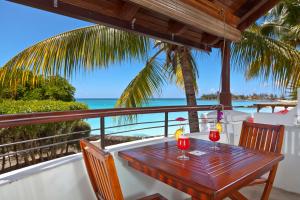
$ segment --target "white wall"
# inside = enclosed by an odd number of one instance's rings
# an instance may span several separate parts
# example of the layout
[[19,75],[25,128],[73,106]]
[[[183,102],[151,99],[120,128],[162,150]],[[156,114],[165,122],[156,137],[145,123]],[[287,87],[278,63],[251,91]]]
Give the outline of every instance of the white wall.
[[275,181],[275,186],[291,192],[300,193],[300,127],[296,126],[290,127],[292,126],[286,126],[285,129],[285,135],[283,147],[282,152],[285,156],[284,160],[280,163],[277,175],[276,174],[277,177]]
[[263,123],[267,124],[280,125],[290,126],[294,126],[296,122],[296,109],[294,108],[291,110],[286,114],[267,113],[255,113],[254,116],[254,121],[258,123]]
[[75,200],[95,200],[94,194],[91,186],[80,154],[70,156],[50,161],[25,168],[1,175],[0,176],[0,199],[4,200],[66,200],[70,199]]

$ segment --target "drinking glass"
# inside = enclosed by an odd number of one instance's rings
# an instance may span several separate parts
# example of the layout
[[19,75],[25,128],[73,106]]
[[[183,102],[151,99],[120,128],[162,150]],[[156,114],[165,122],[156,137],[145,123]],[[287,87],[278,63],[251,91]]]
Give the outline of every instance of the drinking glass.
[[220,140],[220,135],[219,130],[218,130],[214,128],[210,130],[209,137],[210,141],[214,142],[213,143],[213,147],[210,147],[214,150],[218,150],[220,149],[216,146],[216,142]]
[[190,142],[189,137],[185,136],[186,135],[182,135],[178,138],[177,145],[179,150],[180,148],[182,155],[178,156],[177,159],[182,160],[189,160],[189,158],[190,157],[186,156],[186,149],[187,151],[190,147]]

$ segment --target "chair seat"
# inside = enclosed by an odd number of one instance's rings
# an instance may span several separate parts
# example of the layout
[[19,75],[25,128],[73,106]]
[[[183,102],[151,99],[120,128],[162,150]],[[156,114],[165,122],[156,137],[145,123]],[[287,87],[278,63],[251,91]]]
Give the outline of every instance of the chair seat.
[[158,193],[157,193],[149,196],[148,196],[138,199],[139,200],[168,200],[160,194]]

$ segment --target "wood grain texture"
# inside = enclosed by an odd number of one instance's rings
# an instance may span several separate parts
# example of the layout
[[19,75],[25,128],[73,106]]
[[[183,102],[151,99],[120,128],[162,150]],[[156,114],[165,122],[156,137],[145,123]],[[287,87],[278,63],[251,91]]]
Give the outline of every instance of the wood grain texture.
[[97,198],[97,199],[102,200],[124,200],[121,189],[113,159],[111,154],[105,152],[101,150],[95,146],[84,140],[81,140],[80,143],[86,168],[92,185]]
[[[141,6],[149,9],[164,15],[178,21],[186,24],[195,28],[198,28],[205,31],[210,34],[225,38],[232,41],[239,41],[241,38],[241,32],[236,28],[230,25],[225,21],[215,17],[211,13],[209,14],[203,11],[198,8],[201,6],[195,7],[189,3],[193,3],[190,0],[188,5],[185,1],[183,2],[176,0],[128,0]],[[216,15],[221,15],[216,11],[209,11],[212,12]],[[202,5],[199,1],[196,5]],[[208,7],[204,5],[203,7]]]
[[[81,140],[80,143],[84,160],[86,167],[93,189],[98,200],[124,200],[123,196],[117,173],[112,155],[100,149],[94,145],[85,140]],[[161,195],[157,193],[140,199],[138,200],[168,200]]]
[[[158,13],[151,13],[151,15],[143,15],[142,14],[143,18],[139,18],[138,16],[142,16],[138,13],[143,13],[147,10],[141,8],[137,11],[136,15],[130,15],[137,19],[133,29],[132,26],[132,21],[128,21],[128,19],[122,18],[122,14],[119,10],[123,8],[119,6],[112,6],[111,9],[113,10],[106,9],[107,6],[101,7],[102,5],[106,5],[107,2],[112,3],[116,1],[110,0],[111,1],[103,0],[97,0],[97,5],[93,5],[91,0],[87,3],[84,1],[79,1],[65,0],[65,2],[59,1],[58,7],[53,7],[53,0],[10,0],[10,1],[22,4],[56,13],[86,21],[111,27],[134,33],[136,33],[149,36],[153,38],[177,45],[184,45],[198,49],[206,51],[211,51],[211,48],[205,44],[205,42],[198,39],[197,38],[201,38],[201,34],[198,33],[196,39],[195,37],[188,37],[196,32],[200,32],[199,29],[188,30],[189,35],[184,34],[179,36],[173,37],[171,33],[167,31],[168,18],[164,17],[161,20],[161,15]],[[153,19],[152,15],[153,16],[160,16],[150,23],[148,18]],[[161,23],[166,24],[165,26],[160,26]],[[147,21],[143,20],[147,17]],[[80,6],[83,4],[85,6]]]
[[[241,133],[239,146],[256,150],[262,152],[281,153],[284,135],[284,126],[280,125],[273,125],[253,123],[247,122],[243,122]],[[265,200],[269,199],[269,197],[273,184],[276,175],[278,164],[276,164],[271,168],[267,179],[263,178],[257,178],[247,185],[248,186],[260,184],[265,184],[264,192],[263,193],[261,199]],[[236,191],[229,196],[232,200],[243,199],[239,192]]]
[[[224,37],[224,29],[223,22],[225,21],[226,32],[225,37],[235,40],[240,37],[240,32],[264,14],[278,2],[278,0],[205,0],[124,0],[59,0],[56,8],[51,0],[8,0],[10,1],[49,11],[76,18],[113,27],[132,32],[150,36],[154,38],[175,44],[188,46],[209,51],[214,47],[220,48],[219,43]],[[183,28],[178,30],[176,37],[172,37],[172,28],[167,24],[171,20],[175,20],[179,23],[183,24]],[[135,19],[135,25],[132,30],[132,20]]]
[[266,152],[270,152],[279,153],[281,152],[284,134],[284,126],[280,125],[274,125],[262,124],[246,122],[243,122],[243,123],[239,145],[240,146],[252,149]]
[[235,191],[233,192],[228,196],[233,200],[247,200],[247,198],[239,192],[237,191]]
[[271,170],[273,166],[283,159],[283,155],[276,153],[261,152],[245,148],[222,144],[218,144],[221,150],[215,151],[209,148],[213,145],[209,142],[196,139],[191,139],[191,146],[190,151],[195,150],[199,150],[207,153],[199,157],[189,154],[190,160],[186,161],[181,161],[176,158],[179,154],[175,141],[161,143],[118,152],[120,157],[128,161],[128,165],[144,173],[186,193],[191,195],[195,199],[220,199],[224,198],[234,191],[248,184],[265,173]]
[[241,16],[240,23],[238,26],[238,28],[242,31],[244,30],[257,20],[260,17],[266,13],[280,1],[278,0],[250,0],[245,2],[240,9],[236,11],[237,16]]
[[224,16],[225,18],[227,23],[232,26],[235,27],[237,27],[237,23],[238,25],[240,18],[235,15],[231,13],[229,7],[213,2],[206,0],[179,0],[198,9],[222,21],[224,21]]

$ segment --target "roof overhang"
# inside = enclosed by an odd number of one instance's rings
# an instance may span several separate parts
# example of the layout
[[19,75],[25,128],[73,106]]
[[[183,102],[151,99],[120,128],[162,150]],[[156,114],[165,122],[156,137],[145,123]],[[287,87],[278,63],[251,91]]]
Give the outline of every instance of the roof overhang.
[[229,0],[225,1],[219,0],[10,0],[10,1],[64,15],[116,28],[147,35],[152,37],[158,39],[176,44],[184,45],[209,51],[211,47],[219,47],[220,41],[224,39],[236,42],[241,39],[241,32],[263,15],[276,4],[279,0]]

